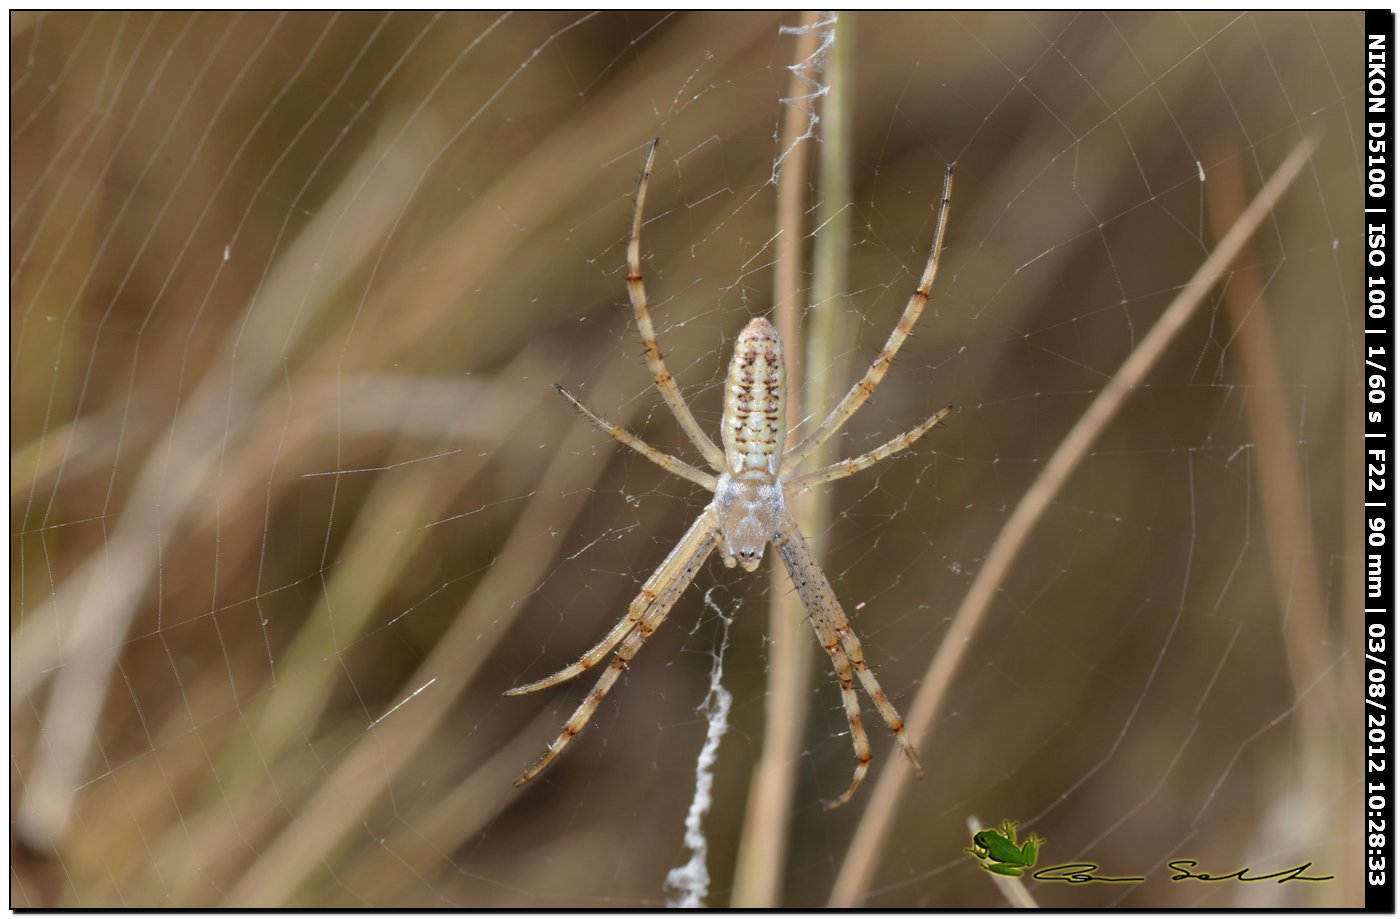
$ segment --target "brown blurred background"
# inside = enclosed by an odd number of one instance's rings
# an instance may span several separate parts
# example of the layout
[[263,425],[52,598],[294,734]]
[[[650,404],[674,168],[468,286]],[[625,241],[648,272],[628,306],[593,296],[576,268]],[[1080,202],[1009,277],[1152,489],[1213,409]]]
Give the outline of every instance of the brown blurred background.
[[[605,632],[704,503],[704,496],[592,431],[548,386],[556,381],[660,447],[695,457],[650,384],[625,299],[624,244],[646,141],[662,137],[642,247],[661,344],[703,427],[717,432],[721,377],[737,330],[771,308],[774,184],[797,14],[13,14],[11,24],[11,905],[656,906],[682,846],[719,611],[736,615],[724,667],[735,704],[708,820],[711,905],[728,904],[748,787],[764,735],[769,581],[710,564],[565,756],[523,790],[510,782],[551,740],[591,680],[520,699],[500,694],[572,660]],[[909,453],[834,486],[825,567],[894,703],[908,706],[991,542],[1066,433],[1292,148],[1315,137],[1315,157],[1052,503],[987,611],[921,753],[930,775],[910,787],[864,902],[874,906],[966,907],[1006,902],[963,849],[969,820],[1016,819],[1048,839],[1041,864],[1090,859],[1145,885],[1034,888],[1052,907],[1360,904],[1360,14],[1001,14],[857,15],[854,19],[849,288],[834,303],[850,332],[831,369],[852,381],[892,328],[926,256],[945,162],[959,163],[948,246],[932,302],[886,382],[840,441],[847,454],[875,445],[952,401],[962,410]],[[780,903],[825,904],[866,800],[823,811],[850,778],[851,751],[834,681],[815,656]],[[1313,863],[1327,884],[1170,884],[1162,862],[1181,856],[1223,873]],[[896,751],[870,711],[877,766]]]

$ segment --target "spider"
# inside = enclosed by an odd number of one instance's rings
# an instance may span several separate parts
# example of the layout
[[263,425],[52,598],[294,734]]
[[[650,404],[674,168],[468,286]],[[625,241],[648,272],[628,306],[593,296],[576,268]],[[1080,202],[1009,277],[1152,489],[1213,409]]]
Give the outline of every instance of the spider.
[[595,425],[666,470],[713,492],[715,497],[646,582],[622,619],[591,649],[558,673],[507,691],[513,697],[565,682],[596,666],[618,647],[617,653],[542,757],[513,783],[518,787],[542,771],[583,729],[631,659],[661,623],[712,552],[718,551],[725,565],[753,572],[760,564],[766,545],[771,542],[785,565],[835,671],[849,723],[857,767],[848,789],[828,809],[848,802],[865,778],[872,756],[854,687],[857,677],[920,777],[924,772],[900,716],[879,685],[832,588],[788,508],[789,498],[811,487],[844,478],[910,446],[955,409],[946,405],[917,427],[860,456],[803,474],[797,467],[837,431],[874,392],[926,304],[937,271],[947,223],[953,168],[947,166],[931,252],[919,283],[881,353],[816,430],[785,453],[785,387],[782,345],[775,328],[766,318],[753,318],[739,335],[726,379],[721,427],[722,450],[702,432],[664,362],[651,322],[640,264],[640,237],[644,199],[659,140],[652,140],[639,182],[627,254],[629,294],[648,365],[660,394],[686,434],[718,476],[684,462],[599,417],[556,383],[556,389]]

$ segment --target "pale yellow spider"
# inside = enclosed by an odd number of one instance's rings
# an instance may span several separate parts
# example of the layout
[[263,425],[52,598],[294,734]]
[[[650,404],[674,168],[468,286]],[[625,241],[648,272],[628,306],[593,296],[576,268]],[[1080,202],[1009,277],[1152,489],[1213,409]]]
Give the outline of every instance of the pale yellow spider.
[[788,498],[810,487],[851,475],[909,446],[955,409],[947,405],[919,426],[858,457],[803,474],[794,471],[821,444],[831,437],[876,389],[926,304],[937,269],[946,229],[953,167],[947,169],[932,248],[921,279],[880,355],[817,429],[784,455],[784,368],[781,342],[774,327],[764,318],[754,318],[739,335],[727,374],[721,428],[723,451],[702,432],[663,362],[649,313],[640,265],[640,233],[645,193],[658,143],[653,140],[639,183],[627,256],[629,294],[648,363],[660,393],[692,443],[719,474],[718,478],[660,450],[599,417],[558,385],[557,390],[598,427],[667,470],[715,493],[715,497],[633,599],[626,614],[601,641],[575,662],[549,677],[509,690],[511,696],[537,691],[570,679],[597,665],[621,643],[616,655],[543,756],[514,783],[519,786],[542,771],[585,726],[632,657],[659,626],[712,551],[718,550],[726,566],[755,571],[770,540],[775,545],[809,614],[819,641],[830,657],[841,689],[857,763],[851,784],[829,809],[848,802],[868,771],[871,753],[854,688],[853,670],[920,776],[923,770],[897,712],[866,663],[860,643],[788,507]]

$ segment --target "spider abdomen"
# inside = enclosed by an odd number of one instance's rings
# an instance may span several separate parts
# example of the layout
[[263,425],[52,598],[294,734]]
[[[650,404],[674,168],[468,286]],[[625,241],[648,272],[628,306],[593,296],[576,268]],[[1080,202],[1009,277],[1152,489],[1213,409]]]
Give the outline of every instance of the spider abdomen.
[[776,330],[768,320],[760,317],[752,320],[739,335],[727,374],[721,431],[727,471],[735,475],[759,471],[775,478],[779,470],[784,436],[785,379],[782,346]]

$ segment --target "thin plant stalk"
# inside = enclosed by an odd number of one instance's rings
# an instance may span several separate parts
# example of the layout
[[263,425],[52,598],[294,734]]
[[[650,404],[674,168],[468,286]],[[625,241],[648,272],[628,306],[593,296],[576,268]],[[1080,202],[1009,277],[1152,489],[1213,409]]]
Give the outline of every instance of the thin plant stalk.
[[[1028,541],[1031,532],[1091,447],[1183,328],[1241,250],[1303,168],[1317,143],[1305,138],[1293,150],[1172,303],[1080,417],[1016,507],[990,549],[925,676],[905,724],[911,740],[917,745],[928,733],[965,652],[1018,554]],[[828,905],[849,908],[859,904],[867,891],[911,773],[901,762],[887,762],[879,775],[874,791],[834,885]]]
[[[1297,704],[1301,796],[1286,801],[1290,818],[1301,838],[1319,841],[1345,833],[1347,809],[1324,805],[1361,765],[1348,759],[1360,753],[1359,721],[1345,717],[1337,699],[1344,686],[1359,685],[1361,676],[1353,669],[1333,668],[1336,642],[1331,639],[1306,497],[1310,493],[1300,457],[1299,438],[1285,396],[1286,386],[1266,294],[1266,281],[1248,256],[1232,274],[1224,292],[1224,306],[1236,330],[1229,347],[1242,378],[1245,416],[1253,445],[1251,483],[1256,490],[1283,641]],[[1222,159],[1222,180],[1210,184],[1206,203],[1212,226],[1221,232],[1245,204],[1245,183],[1239,157]],[[1311,802],[1312,808],[1301,809],[1298,802]],[[1345,863],[1337,871],[1351,870]]]
[[[849,60],[843,58],[844,18],[809,10],[801,24],[790,85],[779,179],[779,245],[774,294],[779,332],[790,346],[786,349],[788,379],[805,379],[801,391],[790,385],[789,419],[802,419],[810,407],[830,402],[831,335],[820,317],[835,312],[831,300],[839,286],[835,266],[816,256],[813,318],[806,349],[798,348],[800,321],[799,285],[802,239],[802,198],[810,140],[814,79],[813,67],[824,29],[835,29],[834,47],[826,58],[827,96],[822,111],[822,216],[835,202],[835,173],[849,170],[849,143],[842,130],[848,121],[840,88],[846,81]],[[769,682],[765,708],[764,744],[750,792],[738,854],[732,906],[767,909],[779,905],[788,847],[793,795],[807,717],[813,651],[811,638],[805,632],[803,611],[785,569],[775,563],[771,570]],[[826,497],[809,491],[796,500],[792,509],[802,529],[818,548],[830,513]],[[844,247],[828,240],[838,232],[839,220],[827,226],[816,247],[844,253]],[[793,444],[799,425],[789,432],[788,445]]]

